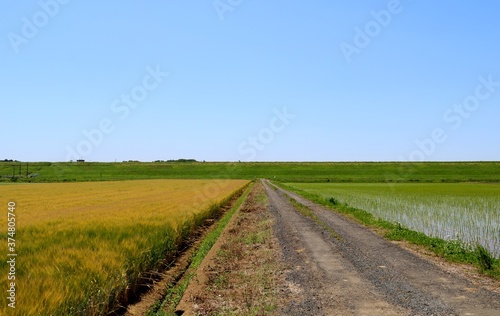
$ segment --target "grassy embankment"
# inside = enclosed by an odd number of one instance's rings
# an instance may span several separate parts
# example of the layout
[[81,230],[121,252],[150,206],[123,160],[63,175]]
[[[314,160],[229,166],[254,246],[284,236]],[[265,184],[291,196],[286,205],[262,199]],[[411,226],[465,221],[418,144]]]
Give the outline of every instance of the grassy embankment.
[[56,163],[44,162],[28,164],[28,175],[38,174],[36,177],[26,178],[26,163],[0,162],[0,181],[7,182],[13,181],[26,182],[51,182],[117,180],[152,179],[204,179],[208,178],[217,179],[246,179],[265,178],[274,179],[284,182],[431,182],[499,182],[500,162],[438,162],[416,163],[377,162],[306,162],[263,162],[259,163],[247,162],[236,163],[222,162],[183,162],[141,163],[130,162],[118,163]]

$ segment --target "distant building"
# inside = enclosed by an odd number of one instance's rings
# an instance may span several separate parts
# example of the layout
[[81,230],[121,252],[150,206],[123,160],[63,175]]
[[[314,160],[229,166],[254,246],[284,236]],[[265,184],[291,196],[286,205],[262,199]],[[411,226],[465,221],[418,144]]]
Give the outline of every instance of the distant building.
[[85,162],[85,160],[83,159],[79,159],[77,160],[76,161],[76,162],[81,163]]

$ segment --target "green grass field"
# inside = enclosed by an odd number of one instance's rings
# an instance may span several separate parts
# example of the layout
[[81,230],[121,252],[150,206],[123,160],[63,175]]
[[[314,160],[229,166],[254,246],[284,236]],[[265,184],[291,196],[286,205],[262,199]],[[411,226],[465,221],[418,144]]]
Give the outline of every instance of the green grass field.
[[293,162],[280,162],[276,163],[268,162],[256,163],[192,162],[178,163],[174,162],[154,163],[50,163],[28,163],[28,174],[38,174],[32,178],[26,178],[26,163],[0,162],[0,181],[9,182],[14,174],[17,181],[24,182],[28,181],[35,182],[84,181],[147,179],[202,179],[219,178],[242,179],[267,178],[274,179],[284,182],[432,182],[500,182],[500,162],[454,162],[403,163],[387,162],[360,163],[346,162],[311,162],[307,163]]

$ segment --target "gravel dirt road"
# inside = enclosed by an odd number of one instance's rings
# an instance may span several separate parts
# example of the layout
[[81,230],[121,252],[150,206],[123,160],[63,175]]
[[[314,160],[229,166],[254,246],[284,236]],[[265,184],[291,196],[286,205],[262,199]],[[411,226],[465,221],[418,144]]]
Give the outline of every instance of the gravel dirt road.
[[[295,194],[274,186],[267,181],[263,181],[269,200],[271,214],[275,219],[274,229],[283,258],[287,266],[286,279],[289,294],[286,302],[281,311],[284,315],[476,315],[481,316],[500,315],[500,295],[474,284],[458,275],[443,270],[434,264],[388,241],[362,226],[347,219],[319,205],[313,203]],[[308,207],[319,220],[322,225],[299,213],[290,203],[289,197]]]

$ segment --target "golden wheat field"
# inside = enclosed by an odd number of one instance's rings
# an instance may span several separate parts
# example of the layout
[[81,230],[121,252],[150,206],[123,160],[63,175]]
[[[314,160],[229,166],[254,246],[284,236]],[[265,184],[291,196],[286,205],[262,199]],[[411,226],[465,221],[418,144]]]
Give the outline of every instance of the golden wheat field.
[[[166,255],[173,253],[184,238],[213,211],[216,205],[243,188],[249,181],[239,180],[141,180],[107,182],[18,184],[0,185],[1,208],[0,225],[2,240],[1,250],[4,258],[10,259],[8,253],[15,253],[15,281],[8,280],[8,272],[12,265],[3,260],[0,265],[2,273],[2,289],[0,315],[64,315],[97,314],[109,311],[109,307],[124,301],[145,271],[155,268]],[[15,228],[14,245],[8,245],[8,208],[9,202],[15,202]],[[15,282],[15,311],[8,306],[10,282]]]

